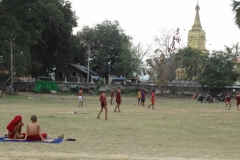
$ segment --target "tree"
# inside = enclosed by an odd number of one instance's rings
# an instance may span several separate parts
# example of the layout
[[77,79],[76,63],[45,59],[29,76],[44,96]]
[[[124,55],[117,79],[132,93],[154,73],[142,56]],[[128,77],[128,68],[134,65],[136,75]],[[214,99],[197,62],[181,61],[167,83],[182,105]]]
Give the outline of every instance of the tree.
[[119,59],[121,60],[117,63],[116,64],[116,68],[115,72],[117,73],[121,73],[122,76],[128,78],[132,78],[134,71],[136,71],[138,66],[137,65],[137,58],[135,50],[133,48],[131,43],[126,43],[128,44],[122,44],[122,50],[119,54]]
[[149,66],[151,66],[151,68],[146,70],[146,73],[149,74],[150,77],[154,77],[153,81],[155,82],[153,83],[157,83],[162,85],[163,86],[167,85],[167,81],[168,82],[166,78],[166,59],[165,54],[162,53],[160,56],[161,57],[156,57],[152,59],[147,59],[146,61]]
[[[9,45],[11,41],[13,43],[14,69],[17,75],[25,75],[31,73],[33,77],[40,75],[45,75],[49,72],[53,71],[54,68],[58,68],[65,67],[72,59],[73,40],[72,29],[77,26],[75,13],[71,9],[71,3],[64,0],[21,0],[23,1],[15,0],[4,0],[0,5],[0,21],[4,23],[0,23],[0,48],[4,58],[4,62],[8,60],[9,54]],[[4,68],[9,69],[8,64]]]
[[[128,75],[132,74],[130,70],[126,70],[124,64],[129,63],[130,59],[132,59],[131,52],[131,37],[125,34],[124,30],[120,26],[119,21],[114,21],[104,20],[101,24],[97,24],[91,28],[88,26],[83,26],[82,30],[78,31],[77,36],[80,43],[82,49],[78,51],[78,55],[82,55],[84,60],[87,56],[87,51],[90,46],[90,68],[100,74],[101,76],[107,78],[108,73],[120,76],[124,74]],[[87,61],[83,62],[86,66]],[[128,60],[124,59],[128,57]],[[79,58],[74,58],[77,59]]]
[[53,72],[54,68],[61,69],[66,68],[71,61],[72,63],[73,56],[76,51],[76,40],[72,34],[73,28],[77,26],[76,18],[75,14],[71,9],[71,3],[67,1],[61,0],[46,0],[42,1],[38,1],[34,6],[39,6],[33,9],[40,14],[38,16],[43,23],[43,27],[41,27],[41,40],[37,43],[30,46],[32,70],[31,71],[32,75],[46,75],[50,72]]
[[213,51],[213,53],[211,57],[207,60],[203,62],[203,70],[200,77],[199,78],[201,84],[204,85],[208,85],[210,88],[215,87],[219,88],[223,88],[226,86],[230,86],[234,84],[240,75],[236,68],[237,59],[235,54],[232,54],[232,48],[226,47],[226,51]]
[[[162,85],[162,86],[166,85],[166,82],[173,80],[175,77],[174,72],[175,74],[176,66],[174,62],[173,55],[175,54],[176,48],[175,46],[180,43],[179,31],[178,27],[175,33],[171,38],[172,42],[170,44],[169,41],[169,32],[167,32],[166,36],[164,33],[162,39],[166,42],[161,43],[158,41],[159,46],[155,51],[153,55],[148,59],[146,61],[150,68],[146,69],[146,73],[150,75],[152,80],[156,83]],[[157,39],[160,40],[160,38]]]
[[202,69],[203,63],[204,62],[208,59],[208,55],[209,55],[206,51],[202,51],[198,49],[193,48],[188,46],[188,47],[181,49],[175,55],[175,62],[180,64],[181,68],[182,68],[185,70],[186,74],[186,79],[191,80],[196,79],[199,74],[200,74]]
[[[176,34],[176,30],[172,28],[166,28],[162,27],[159,32],[159,36],[155,36],[154,39],[155,44],[156,42],[158,52],[161,54],[164,53],[166,58],[167,59],[171,58],[174,53],[173,50],[174,50],[178,47],[175,45],[175,41],[173,41],[173,38],[176,38],[176,40],[178,39],[177,43],[180,44],[180,39],[178,35],[180,30],[178,28],[177,31],[178,34]],[[172,49],[173,44],[174,42],[174,46]]]
[[151,53],[151,46],[153,45],[146,44],[146,49],[143,44],[139,42],[135,47],[134,45],[134,50],[136,62],[134,63],[136,66],[136,71],[135,69],[136,77],[137,78],[139,78],[139,74],[140,76],[143,71],[144,76],[146,74],[145,71],[145,67],[143,61],[142,62],[143,58],[144,58]]
[[155,36],[154,40],[157,46],[157,47],[154,52],[156,53],[149,58],[154,58],[158,57],[158,58],[162,55],[160,54],[164,54],[165,60],[165,77],[167,81],[173,81],[175,78],[175,73],[176,69],[180,66],[174,61],[174,55],[179,48],[180,42],[181,40],[179,35],[180,31],[179,27],[175,30],[171,28],[161,28],[159,32],[160,33],[159,36]]
[[[16,75],[24,75],[28,73],[29,67],[29,61],[30,63],[29,56],[30,58],[28,46],[31,42],[30,40],[31,38],[30,33],[22,28],[22,25],[28,26],[26,25],[28,24],[24,24],[18,19],[19,13],[25,14],[24,7],[17,1],[9,1],[7,0],[0,3],[0,22],[1,20],[0,27],[0,53],[2,57],[2,69],[5,70],[10,70],[10,47],[12,47],[14,51],[14,59],[13,63],[15,67],[13,72],[16,72]],[[19,11],[18,15],[16,17],[16,13]],[[17,59],[17,61],[14,60]]]
[[236,25],[240,28],[240,1],[233,0],[232,5],[232,11],[234,12],[235,16],[235,21]]

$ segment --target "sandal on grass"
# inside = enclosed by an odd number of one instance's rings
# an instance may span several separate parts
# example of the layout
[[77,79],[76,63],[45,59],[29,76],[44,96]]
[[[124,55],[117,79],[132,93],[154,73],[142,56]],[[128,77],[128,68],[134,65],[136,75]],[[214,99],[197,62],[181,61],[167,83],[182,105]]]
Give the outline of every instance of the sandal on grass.
[[72,138],[67,138],[66,141],[76,141],[76,139]]

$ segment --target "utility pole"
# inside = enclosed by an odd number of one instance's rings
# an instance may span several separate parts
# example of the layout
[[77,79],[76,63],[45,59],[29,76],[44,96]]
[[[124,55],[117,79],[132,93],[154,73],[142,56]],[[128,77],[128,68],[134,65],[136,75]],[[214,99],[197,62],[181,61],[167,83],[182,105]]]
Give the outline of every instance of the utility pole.
[[13,91],[13,58],[12,51],[13,53],[12,44],[12,40],[10,44],[11,54],[10,52],[11,56],[11,92],[10,92],[12,95]]
[[90,49],[90,45],[88,45],[88,52],[87,50],[88,54],[88,66],[87,79],[87,83],[89,83],[89,61]]
[[136,80],[136,84],[138,84],[138,80],[139,66],[139,51],[140,43],[138,48],[137,55],[137,73]]

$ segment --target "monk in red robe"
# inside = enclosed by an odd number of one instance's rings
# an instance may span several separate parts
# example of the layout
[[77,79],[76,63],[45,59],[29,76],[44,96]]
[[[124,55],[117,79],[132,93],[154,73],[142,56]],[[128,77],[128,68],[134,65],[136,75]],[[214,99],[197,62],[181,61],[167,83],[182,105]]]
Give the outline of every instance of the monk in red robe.
[[22,121],[22,116],[20,115],[16,115],[18,116],[15,116],[13,120],[8,124],[6,128],[7,128],[8,132],[8,138],[19,139],[24,139],[24,135],[21,133],[22,127],[25,124]]
[[117,108],[119,113],[120,111],[120,105],[122,101],[121,96],[121,88],[119,85],[118,88],[116,92],[116,102],[117,104],[114,110],[115,113],[116,111]]
[[[239,107],[238,106],[240,103],[240,92],[238,92],[235,97],[235,99],[237,102],[236,101],[236,106],[239,112]],[[230,106],[229,109],[230,111]]]
[[105,111],[105,120],[109,120],[107,118],[107,111],[108,113],[107,107],[106,94],[106,90],[103,90],[101,95],[100,96],[99,100],[101,103],[101,109],[99,113],[97,118],[100,119],[100,115],[102,112],[104,107]]

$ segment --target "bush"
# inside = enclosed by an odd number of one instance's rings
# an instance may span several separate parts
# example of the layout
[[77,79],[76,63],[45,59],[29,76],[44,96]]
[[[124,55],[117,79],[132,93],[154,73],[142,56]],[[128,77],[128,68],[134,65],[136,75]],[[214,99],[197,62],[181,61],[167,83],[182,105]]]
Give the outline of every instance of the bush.
[[105,84],[106,84],[106,80],[104,78],[100,78],[99,83],[98,81],[98,85]]
[[131,89],[125,89],[121,91],[123,93],[121,94],[128,95],[134,95],[132,96],[137,95],[137,92],[135,90]]

